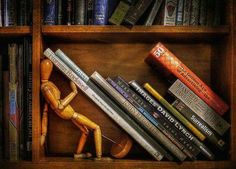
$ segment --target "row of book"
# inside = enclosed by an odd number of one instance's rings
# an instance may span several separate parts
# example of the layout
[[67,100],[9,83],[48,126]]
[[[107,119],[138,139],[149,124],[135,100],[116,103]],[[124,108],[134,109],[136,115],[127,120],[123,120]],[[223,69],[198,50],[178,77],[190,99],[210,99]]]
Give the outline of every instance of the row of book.
[[11,43],[1,46],[1,52],[0,57],[1,63],[0,67],[1,81],[1,88],[0,103],[1,101],[0,117],[1,121],[0,122],[0,144],[1,150],[0,152],[2,159],[7,159],[11,161],[16,161],[20,159],[31,159],[32,129],[32,56],[31,58],[32,52],[31,48],[32,44],[30,39],[26,38],[22,40],[17,42]]
[[30,25],[32,24],[32,0],[0,0],[0,27],[16,26],[19,25],[19,26]]
[[184,161],[185,159],[194,160],[198,158],[202,155],[211,160],[215,159],[215,153],[207,145],[211,145],[223,153],[227,147],[223,137],[231,125],[220,116],[228,111],[228,105],[221,99],[203,82],[179,60],[162,44],[158,43],[146,58],[146,62],[152,66],[160,65],[177,77],[174,82],[168,90],[169,95],[171,99],[165,100],[150,84],[146,83],[143,87],[134,80],[129,82],[125,81],[122,77],[118,76],[114,78],[109,77],[105,79],[96,71],[89,77],[64,53],[59,48],[55,53],[49,48],[45,50],[44,55],[52,61],[56,67],[60,70],[71,80],[95,103],[112,119],[134,139],[138,143],[157,160],[163,159]]
[[44,7],[44,24],[49,25],[105,25],[109,24],[118,25],[122,24],[125,25],[144,25],[148,26],[155,25],[164,25],[168,26],[181,25],[207,25],[211,26],[220,24],[220,13],[222,6],[222,1],[218,0],[119,0],[121,1],[115,0],[53,0],[49,1],[45,0]]

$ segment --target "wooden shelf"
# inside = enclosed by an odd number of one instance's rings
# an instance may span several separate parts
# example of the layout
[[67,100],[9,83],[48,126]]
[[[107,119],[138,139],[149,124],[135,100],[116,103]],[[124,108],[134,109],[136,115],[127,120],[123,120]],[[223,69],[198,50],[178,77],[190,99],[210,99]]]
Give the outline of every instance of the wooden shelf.
[[31,27],[29,26],[16,26],[12,27],[0,27],[0,37],[18,37],[22,36],[31,35]]
[[[168,169],[173,168],[177,169],[184,168],[198,168],[213,169],[234,168],[236,167],[236,162],[224,161],[217,162],[205,161],[185,162],[181,164],[180,163],[172,162],[158,162],[154,161],[134,160],[117,160],[107,161],[81,160],[77,161],[71,160],[61,160],[61,157],[60,160],[41,161],[32,163],[33,162],[7,162],[3,165],[3,161],[0,165],[4,167],[0,169],[7,169],[12,168],[23,169],[27,168],[28,169],[41,169],[46,167],[44,166],[50,166],[50,168],[66,168],[75,169],[79,169],[77,168],[83,169],[87,168],[92,169],[98,169],[103,168],[110,169],[114,169],[139,168],[144,168],[148,169],[155,168]],[[192,167],[195,166],[197,167]]]
[[171,27],[169,26],[161,26],[159,25],[147,27],[148,26],[135,26],[130,28],[123,26],[115,26],[111,25],[101,26],[86,26],[88,25],[80,26],[74,26],[58,25],[56,26],[42,26],[42,31],[43,35],[47,37],[60,38],[71,40],[89,40],[93,39],[100,40],[104,40],[127,41],[150,41],[152,42],[157,40],[155,39],[163,39],[161,38],[170,39],[203,39],[205,40],[211,38],[216,38],[224,36],[229,34],[230,30],[229,26],[210,27],[190,26],[192,27],[180,26]]

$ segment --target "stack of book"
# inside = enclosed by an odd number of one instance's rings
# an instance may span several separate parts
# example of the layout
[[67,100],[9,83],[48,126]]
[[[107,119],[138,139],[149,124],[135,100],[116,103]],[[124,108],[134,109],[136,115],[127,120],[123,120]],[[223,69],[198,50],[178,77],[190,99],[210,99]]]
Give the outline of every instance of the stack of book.
[[11,43],[2,46],[0,55],[1,59],[0,71],[2,84],[1,85],[0,106],[0,130],[1,134],[0,141],[0,146],[1,154],[3,159],[8,159],[11,161],[17,161],[20,159],[31,159],[32,129],[32,62],[31,57],[32,53],[31,48],[31,42],[28,38],[24,38],[21,42]]
[[0,27],[15,26],[20,25],[18,26],[31,25],[32,23],[32,0],[22,0],[16,1],[18,0],[0,0]]
[[207,145],[212,145],[218,149],[218,151],[223,152],[227,146],[223,136],[231,125],[220,116],[227,112],[229,107],[203,82],[192,72],[165,47],[159,42],[149,54],[145,61],[152,66],[157,66],[168,71],[177,77],[168,90],[168,92],[172,99],[165,100],[150,84],[146,83],[143,87],[134,80],[128,82],[120,76],[105,79],[96,71],[89,77],[67,56],[59,48],[55,53],[48,48],[44,53],[54,64],[60,70],[71,80],[94,102],[112,119],[122,128],[138,143],[157,160],[163,159],[184,161],[185,160],[195,160],[202,156],[211,160],[215,159],[215,153]]
[[221,20],[220,15],[221,7],[223,6],[223,2],[219,0],[118,0],[53,0],[49,1],[45,0],[44,7],[44,24],[49,25],[105,25],[109,24],[116,25],[144,25],[148,26],[155,25],[164,25],[169,26],[182,25],[186,26],[191,25],[206,25],[210,26],[215,25],[220,25]]

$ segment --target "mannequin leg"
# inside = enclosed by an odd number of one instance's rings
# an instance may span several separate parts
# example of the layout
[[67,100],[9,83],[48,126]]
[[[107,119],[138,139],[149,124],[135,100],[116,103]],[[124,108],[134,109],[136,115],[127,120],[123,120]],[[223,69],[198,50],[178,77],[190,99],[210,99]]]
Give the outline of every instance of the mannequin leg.
[[73,121],[77,126],[80,125],[87,127],[90,129],[92,129],[94,132],[94,139],[95,143],[96,153],[97,158],[101,158],[102,156],[102,137],[100,127],[95,123],[90,120],[86,117],[82,115],[75,112],[72,118],[73,118]]

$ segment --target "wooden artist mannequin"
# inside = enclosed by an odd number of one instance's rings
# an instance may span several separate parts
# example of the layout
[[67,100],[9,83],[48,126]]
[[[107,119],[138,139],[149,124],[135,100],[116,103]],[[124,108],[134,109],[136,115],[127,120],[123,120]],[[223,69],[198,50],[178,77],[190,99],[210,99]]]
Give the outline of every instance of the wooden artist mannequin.
[[61,93],[55,84],[49,80],[53,67],[53,65],[51,61],[47,59],[44,59],[41,63],[41,91],[47,103],[45,103],[44,108],[42,120],[42,126],[41,145],[43,145],[45,141],[45,138],[47,133],[48,111],[48,104],[54,112],[61,118],[66,120],[70,120],[80,129],[82,133],[78,143],[76,152],[74,157],[77,158],[87,158],[91,156],[91,154],[89,153],[83,154],[82,151],[86,142],[89,131],[88,129],[92,129],[94,132],[94,137],[96,152],[97,159],[101,159],[102,155],[102,136],[100,128],[97,124],[90,120],[86,117],[74,111],[72,107],[69,104],[77,94],[77,89],[76,85],[72,82],[70,82],[70,86],[72,90],[72,92],[67,96],[63,99],[60,98]]

